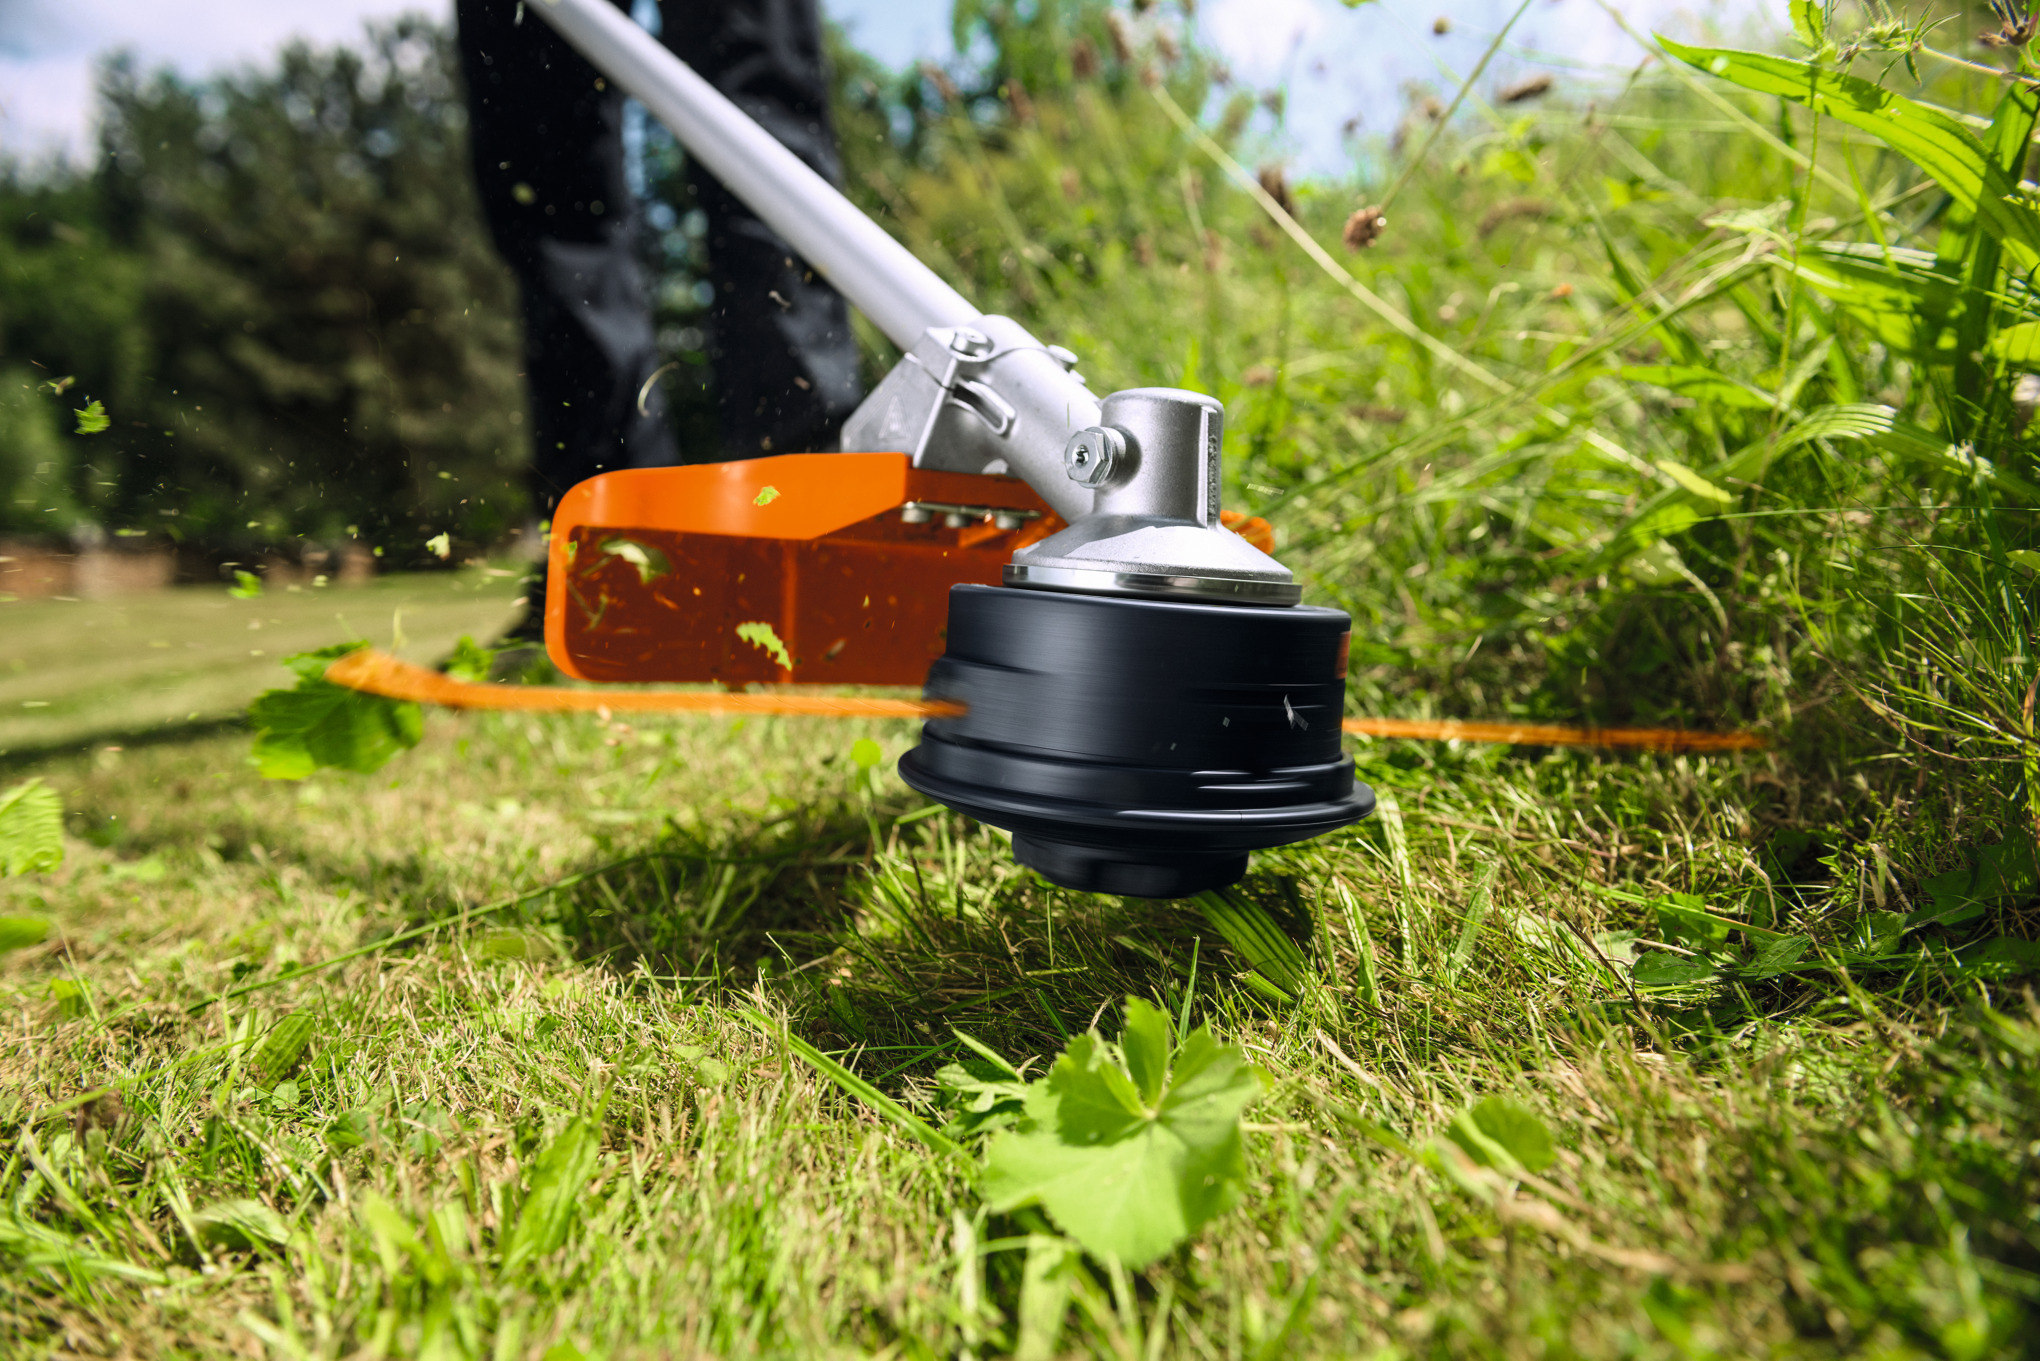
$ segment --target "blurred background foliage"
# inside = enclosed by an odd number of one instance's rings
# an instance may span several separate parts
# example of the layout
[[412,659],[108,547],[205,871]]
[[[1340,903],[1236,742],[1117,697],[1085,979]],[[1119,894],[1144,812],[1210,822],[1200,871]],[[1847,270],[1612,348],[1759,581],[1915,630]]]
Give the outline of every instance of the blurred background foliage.
[[[2034,762],[2032,604],[2037,486],[2027,361],[2040,361],[2026,261],[1999,250],[1999,230],[1874,134],[1661,56],[1613,83],[1572,76],[1413,89],[1402,125],[1354,148],[1346,176],[1295,178],[1247,131],[1259,110],[1283,118],[1282,92],[1240,88],[1196,42],[1188,4],[957,0],[954,62],[891,72],[831,35],[847,192],[974,299],[1076,349],[1094,389],[1158,383],[1202,389],[1227,402],[1232,505],[1271,517],[1314,596],[1355,614],[1356,702],[1366,710],[1793,728],[1836,798],[1869,788],[1859,732],[1926,756],[2018,776]],[[359,535],[395,562],[421,563],[429,536],[451,531],[459,559],[500,546],[526,514],[515,298],[475,216],[446,35],[411,21],[373,32],[360,51],[291,51],[276,68],[192,84],[112,63],[103,76],[103,154],[90,172],[0,182],[0,518],[6,529],[168,533],[223,557]],[[1948,110],[2022,179],[2027,143],[1992,121],[2027,50],[1978,5],[1914,15],[1795,4],[1794,52]],[[709,446],[700,225],[685,208],[682,155],[654,125],[633,140],[683,450]],[[84,396],[103,400],[113,424],[101,435],[67,433]],[[873,378],[894,355],[862,329]]]

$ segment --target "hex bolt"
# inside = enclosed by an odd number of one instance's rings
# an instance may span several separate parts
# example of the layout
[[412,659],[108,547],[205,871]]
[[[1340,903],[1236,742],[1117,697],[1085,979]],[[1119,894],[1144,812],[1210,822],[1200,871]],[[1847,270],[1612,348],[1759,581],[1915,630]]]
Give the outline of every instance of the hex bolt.
[[1002,531],[1010,531],[1018,529],[1023,522],[1022,516],[1009,511],[994,512],[993,521],[995,528]]
[[961,511],[950,511],[945,514],[944,519],[945,526],[952,529],[962,528],[969,523],[970,517]]
[[1066,475],[1081,486],[1098,487],[1108,481],[1124,452],[1124,435],[1111,427],[1092,427],[1075,432],[1065,445],[1064,460]]
[[981,332],[968,328],[958,328],[951,339],[951,347],[954,352],[968,358],[981,358],[989,354],[994,347],[991,339]]
[[916,502],[909,501],[901,507],[901,520],[907,524],[920,524],[927,523],[933,518],[933,512]]

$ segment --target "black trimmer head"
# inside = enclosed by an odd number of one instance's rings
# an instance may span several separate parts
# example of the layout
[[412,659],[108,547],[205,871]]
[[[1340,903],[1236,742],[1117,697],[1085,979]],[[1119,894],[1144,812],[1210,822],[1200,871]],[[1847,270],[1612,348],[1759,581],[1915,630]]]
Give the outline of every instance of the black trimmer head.
[[1236,882],[1246,871],[1248,851],[1299,841],[1355,822],[1371,813],[1376,799],[1340,746],[1350,619],[1338,610],[1297,606],[1277,609],[958,584],[951,590],[946,655],[931,668],[926,695],[967,704],[965,716],[928,722],[920,745],[900,759],[907,784],[962,813],[1012,832],[1015,858],[1065,888],[1139,897],[1177,898]]

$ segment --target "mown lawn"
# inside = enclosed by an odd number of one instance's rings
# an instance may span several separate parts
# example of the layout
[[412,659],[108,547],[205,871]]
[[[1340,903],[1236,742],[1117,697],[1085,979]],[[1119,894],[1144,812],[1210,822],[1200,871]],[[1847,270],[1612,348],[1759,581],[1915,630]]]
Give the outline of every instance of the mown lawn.
[[523,573],[503,566],[456,572],[383,576],[362,587],[275,586],[245,600],[217,587],[192,587],[87,600],[21,600],[0,602],[0,761],[99,739],[144,738],[167,725],[198,724],[239,716],[254,696],[288,678],[277,666],[285,656],[347,638],[364,639],[423,663],[442,657],[463,633],[488,641],[515,616],[510,603],[521,593]]
[[[18,1137],[4,1319],[21,1350],[457,1354],[980,1354],[1018,1341],[1028,1230],[981,1210],[965,1175],[820,1079],[738,1011],[755,1005],[914,1105],[965,1031],[1011,1057],[1054,1056],[1067,1032],[1114,1031],[1127,993],[1180,1007],[1246,1048],[1272,1085],[1248,1116],[1249,1192],[1191,1244],[1137,1275],[1085,1266],[1059,1348],[1116,1355],[1741,1354],[1775,1350],[1985,1356],[2031,1342],[2040,1026],[2029,995],[1908,967],[1899,986],[1811,956],[1766,978],[1755,957],[1704,988],[1633,991],[1634,933],[1662,934],[1634,899],[1734,879],[1750,891],[1712,900],[1747,920],[1804,910],[1789,886],[1763,886],[1746,852],[1751,813],[1791,780],[1775,758],[1606,760],[1373,747],[1363,752],[1402,814],[1259,861],[1247,887],[1304,941],[1322,981],[1294,1005],[1268,1001],[1188,905],[1094,898],[1053,889],[1014,866],[998,834],[937,811],[847,755],[867,735],[894,757],[913,739],[905,725],[700,720],[604,726],[593,719],[436,716],[423,746],[376,778],[325,774],[291,787],[255,778],[239,734],[54,761],[40,769],[73,811],[65,867],[0,888],[0,912],[48,914],[60,934],[5,964],[4,1117]],[[1558,1160],[1541,1176],[1504,1179],[1440,1159],[1430,1140],[1477,1097],[1501,1092],[1529,1105],[1558,1139]],[[594,1121],[601,1147],[557,1250],[507,1266],[500,1247],[548,1147],[578,1114]],[[312,1022],[302,1054],[269,1067],[267,1039],[292,1015]],[[1911,885],[1859,886],[1903,912]]]

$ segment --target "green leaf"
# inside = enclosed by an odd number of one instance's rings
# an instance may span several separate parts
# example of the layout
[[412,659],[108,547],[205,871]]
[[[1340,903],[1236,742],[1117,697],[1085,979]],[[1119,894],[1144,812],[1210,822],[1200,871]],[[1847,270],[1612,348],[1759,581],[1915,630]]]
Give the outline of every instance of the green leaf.
[[793,670],[793,662],[787,649],[769,622],[756,621],[739,624],[735,630],[738,638],[762,649],[777,660],[780,666],[789,671]]
[[476,644],[470,636],[463,635],[458,641],[452,653],[441,665],[446,675],[456,680],[474,684],[489,682],[495,662],[496,651]]
[[372,774],[400,751],[415,746],[422,737],[423,717],[419,705],[360,692],[324,680],[325,667],[364,645],[351,642],[293,656],[283,662],[301,676],[295,689],[267,691],[250,706],[250,723],[256,730],[253,755],[263,777],[273,779],[302,779],[323,767]]
[[762,507],[770,504],[781,496],[781,492],[775,487],[768,485],[760,490],[754,499],[754,505]]
[[1932,905],[1911,914],[1907,920],[1908,929],[1935,924],[1951,924],[1976,918],[2003,899],[2031,895],[2040,889],[2040,866],[2036,866],[2035,842],[2030,830],[2016,831],[1994,846],[1978,849],[1969,865],[1924,880],[1922,889]]
[[444,560],[449,559],[451,552],[450,532],[442,532],[426,540],[425,548],[439,559]]
[[1668,52],[1695,67],[1753,91],[1794,102],[1877,137],[1933,178],[1967,211],[1986,223],[2023,270],[2040,264],[2040,218],[2019,195],[2016,187],[1974,134],[1953,118],[1862,78],[1823,68],[1818,60],[1797,60],[1738,50],[1687,46],[1658,34],[1657,41]]
[[1701,950],[1720,949],[1726,945],[1730,925],[1706,911],[1704,900],[1696,895],[1672,894],[1652,901],[1660,931],[1669,940],[1680,942]]
[[254,1055],[253,1066],[266,1082],[272,1085],[288,1076],[296,1069],[310,1045],[316,1028],[315,1018],[307,1012],[297,1011],[286,1015],[270,1031]]
[[[1236,1049],[1220,1045],[1202,1028],[1181,1045],[1152,1105],[1143,1103],[1135,1079],[1094,1035],[1079,1036],[1058,1059],[1046,1078],[1029,1086],[1023,1124],[994,1136],[988,1148],[981,1188],[991,1209],[1003,1212],[1038,1203],[1061,1229],[1095,1256],[1137,1269],[1167,1253],[1240,1198],[1247,1177],[1239,1113],[1261,1093],[1261,1078]],[[1132,1043],[1138,1048],[1152,1043],[1152,1022],[1142,1020],[1146,1033]]]
[[1686,986],[1704,981],[1715,976],[1716,970],[1707,960],[1653,950],[1640,953],[1631,969],[1631,981],[1639,987],[1665,987]]
[[58,795],[39,779],[31,779],[0,793],[0,877],[56,870],[63,860],[62,829],[62,806]]
[[576,1116],[539,1155],[530,1174],[528,1192],[506,1246],[502,1269],[507,1273],[529,1261],[549,1255],[563,1245],[581,1206],[581,1198],[600,1158],[600,1135],[593,1122]]
[[1549,1129],[1535,1113],[1521,1103],[1506,1097],[1492,1096],[1475,1105],[1470,1113],[1475,1124],[1492,1140],[1503,1147],[1527,1170],[1534,1173],[1543,1171],[1555,1161],[1555,1144]]
[[1524,1104],[1505,1097],[1490,1096],[1454,1118],[1444,1134],[1478,1164],[1504,1173],[1539,1172],[1550,1166],[1556,1157],[1553,1138],[1542,1120]]
[[1795,34],[1806,47],[1817,50],[1825,46],[1827,22],[1826,7],[1822,0],[1788,0],[1790,19]]
[[100,401],[95,399],[88,401],[84,407],[75,410],[76,422],[76,434],[94,434],[103,432],[110,427],[110,419]]
[[1810,944],[1810,939],[1803,935],[1785,935],[1764,942],[1751,964],[1743,972],[1748,978],[1765,979],[1790,971],[1805,953]]
[[658,577],[670,574],[672,570],[670,560],[658,548],[625,538],[616,538],[604,542],[600,547],[604,553],[624,560],[636,568],[641,584],[647,584]]
[[1957,956],[1964,971],[1985,977],[2008,977],[2040,971],[2040,942],[1999,935],[1964,947]]
[[289,1230],[279,1215],[261,1201],[250,1198],[237,1198],[217,1202],[195,1211],[190,1218],[201,1240],[213,1245],[231,1248],[250,1248],[262,1244],[281,1246],[289,1239]]
[[234,584],[228,588],[228,595],[233,598],[245,600],[259,598],[263,593],[262,579],[257,575],[244,570],[236,569],[234,573]]
[[1127,999],[1125,1028],[1121,1035],[1120,1044],[1129,1074],[1144,1106],[1152,1107],[1158,1098],[1166,1077],[1171,1045],[1170,1024],[1166,1014],[1143,999],[1131,996]]
[[0,955],[37,944],[47,937],[51,924],[47,919],[22,915],[0,916]]
[[878,765],[883,758],[883,750],[877,742],[869,738],[859,738],[850,749],[851,760],[862,769],[870,769]]

